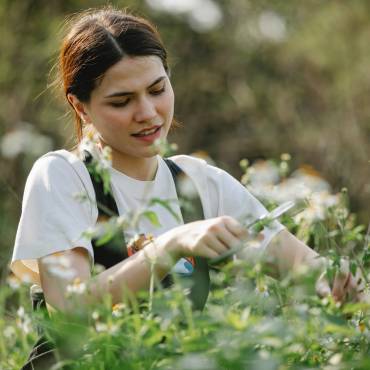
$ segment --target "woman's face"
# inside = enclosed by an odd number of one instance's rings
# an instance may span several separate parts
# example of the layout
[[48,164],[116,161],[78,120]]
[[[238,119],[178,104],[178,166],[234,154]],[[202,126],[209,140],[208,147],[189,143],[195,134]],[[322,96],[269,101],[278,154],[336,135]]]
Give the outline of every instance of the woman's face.
[[113,152],[124,156],[135,157],[152,157],[156,152],[153,144],[155,140],[166,138],[173,118],[174,104],[174,95],[171,84],[160,58],[153,56],[146,56],[142,57],[125,57],[120,61],[107,70],[100,82],[92,92],[89,103],[83,104],[85,112],[84,116],[85,122],[93,124],[99,135],[103,145],[108,145],[112,148]]

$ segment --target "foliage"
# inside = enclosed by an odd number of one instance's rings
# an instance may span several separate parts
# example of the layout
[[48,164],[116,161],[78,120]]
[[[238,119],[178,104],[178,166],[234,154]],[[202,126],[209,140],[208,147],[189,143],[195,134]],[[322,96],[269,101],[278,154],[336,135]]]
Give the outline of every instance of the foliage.
[[[370,366],[369,355],[370,336],[369,303],[354,303],[338,304],[330,297],[319,299],[314,288],[319,273],[305,268],[278,281],[265,275],[263,267],[260,263],[251,264],[247,261],[235,260],[212,271],[212,290],[206,308],[203,312],[192,312],[190,301],[186,298],[188,289],[179,279],[173,288],[164,290],[154,281],[158,289],[140,293],[138,299],[128,295],[124,302],[112,306],[109,296],[101,303],[81,307],[77,303],[74,314],[54,313],[51,319],[42,312],[30,313],[27,288],[12,278],[8,278],[8,284],[0,290],[0,329],[5,334],[0,340],[1,368],[10,369],[21,367],[37,337],[35,327],[37,323],[58,344],[60,360],[59,365],[75,369],[142,369],[297,369],[366,369]],[[283,216],[282,220],[291,231],[303,235],[330,260],[328,270],[338,268],[338,258],[351,251],[351,261],[361,268],[367,278],[370,245],[364,234],[364,228],[354,223],[354,216],[349,214],[341,198],[338,203],[324,210],[323,217],[320,221],[311,217],[307,209],[300,213]],[[78,303],[81,295],[87,293],[88,286],[76,280],[68,289],[69,299]],[[243,161],[244,176],[243,181],[249,182],[251,189],[258,176],[257,165],[249,166]],[[275,167],[269,167],[270,172],[281,167],[281,162],[275,162]],[[278,203],[263,198],[269,208]],[[285,182],[290,177],[287,169],[283,173]],[[114,218],[108,221],[121,227]],[[137,217],[146,217],[146,213],[141,211]],[[171,205],[161,200],[169,210]]]
[[[249,170],[257,167],[256,159],[277,157],[280,152],[294,153],[293,160],[269,161],[279,172],[267,194],[275,187],[278,195],[300,193],[301,189],[287,190],[284,186],[293,182],[286,167],[306,163],[319,169],[336,187],[313,197],[313,203],[303,213],[283,217],[282,221],[296,235],[330,259],[333,274],[342,255],[350,259],[352,270],[359,268],[368,275],[370,260],[369,233],[350,210],[349,199],[361,222],[368,222],[369,184],[368,180],[369,140],[369,77],[368,70],[369,2],[362,0],[354,3],[309,1],[304,3],[295,1],[212,0],[222,12],[220,20],[210,29],[200,29],[196,14],[190,10],[172,12],[150,6],[154,1],[114,1],[117,6],[131,6],[135,11],[148,16],[157,24],[171,55],[172,80],[176,93],[176,118],[184,124],[171,132],[182,153],[205,149],[224,167],[237,174],[237,158],[248,158],[251,165],[244,163],[245,183],[253,189]],[[112,308],[108,301],[89,310],[82,321],[75,322],[75,343],[81,340],[80,353],[71,353],[74,368],[121,368],[124,361],[125,368],[196,369],[315,369],[369,369],[369,307],[365,304],[336,305],[331,299],[319,299],[313,290],[314,277],[308,273],[277,282],[262,275],[259,265],[248,266],[238,262],[223,267],[213,278],[214,287],[205,313],[192,313],[180,287],[171,291],[158,290],[148,298],[151,304],[139,310],[131,303]],[[106,1],[59,0],[37,1],[5,0],[0,3],[1,54],[0,59],[1,100],[0,115],[0,167],[2,175],[0,191],[1,234],[0,243],[1,256],[0,273],[5,277],[21,208],[21,198],[27,174],[36,158],[50,149],[73,145],[70,129],[66,129],[65,103],[55,98],[57,85],[52,84],[55,67],[48,76],[56,57],[61,24],[66,15],[88,7],[105,5]],[[10,277],[0,289],[0,367],[14,370],[23,364],[38,335],[31,324],[28,288]],[[71,333],[71,318],[56,317],[49,329],[54,333]],[[256,192],[270,210],[281,202],[280,198],[268,199]],[[78,294],[81,287],[77,283],[70,294]],[[156,223],[154,214],[141,214]],[[121,219],[112,226],[122,227]]]
[[[119,7],[129,7],[138,13],[148,16],[158,27],[169,50],[172,69],[172,81],[176,96],[176,117],[181,127],[172,130],[173,141],[178,142],[181,154],[205,149],[222,166],[238,177],[238,158],[250,159],[276,157],[282,152],[293,153],[295,165],[308,163],[325,175],[338,191],[344,186],[348,187],[351,204],[363,223],[368,221],[369,187],[368,167],[369,153],[369,76],[368,72],[369,56],[368,40],[370,11],[368,1],[360,0],[353,3],[285,0],[263,1],[241,0],[148,1],[140,0],[114,0],[113,4]],[[59,85],[54,83],[59,42],[62,36],[61,27],[67,15],[86,8],[105,5],[107,0],[38,0],[2,0],[0,4],[1,53],[0,58],[1,101],[0,114],[0,167],[2,175],[0,189],[1,236],[0,241],[2,275],[6,275],[5,265],[10,256],[20,212],[20,206],[26,177],[35,159],[49,150],[73,146],[71,116],[65,114],[68,108]],[[214,3],[221,12],[221,18],[208,29],[196,27],[194,21],[206,13],[210,18],[210,11],[195,10],[190,8],[201,3]],[[166,10],[148,5],[153,3],[181,4]]]

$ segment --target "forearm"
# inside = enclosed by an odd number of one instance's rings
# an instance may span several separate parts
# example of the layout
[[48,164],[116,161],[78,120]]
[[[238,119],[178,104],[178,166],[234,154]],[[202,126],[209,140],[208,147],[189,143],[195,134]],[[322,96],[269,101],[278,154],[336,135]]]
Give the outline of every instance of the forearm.
[[313,269],[322,269],[325,263],[325,258],[318,256],[320,255],[285,229],[273,238],[266,248],[264,259],[265,262],[271,270],[271,275],[275,277],[282,277],[291,272],[296,272],[301,266],[306,265]]
[[[55,254],[53,261],[64,258],[64,264],[68,265],[68,270],[63,270],[62,266],[51,265],[49,255],[38,261],[41,284],[48,304],[52,307],[68,312],[75,312],[88,304],[93,304],[102,300],[105,295],[110,294],[113,304],[120,302],[129,296],[135,295],[140,290],[148,289],[152,273],[159,282],[170,270],[176,259],[176,254],[171,253],[171,240],[161,237],[146,246],[141,251],[95,276],[91,277],[89,258],[86,249],[79,247]],[[73,295],[73,291],[79,292]]]
[[97,275],[91,282],[90,287],[91,294],[97,299],[99,299],[108,292],[111,295],[113,304],[122,301],[126,295],[134,295],[141,290],[148,290],[150,283],[152,273],[157,282],[162,280],[168,273],[172,267],[175,260],[166,249],[166,245],[159,240],[154,240],[142,250],[138,252],[129,258]]

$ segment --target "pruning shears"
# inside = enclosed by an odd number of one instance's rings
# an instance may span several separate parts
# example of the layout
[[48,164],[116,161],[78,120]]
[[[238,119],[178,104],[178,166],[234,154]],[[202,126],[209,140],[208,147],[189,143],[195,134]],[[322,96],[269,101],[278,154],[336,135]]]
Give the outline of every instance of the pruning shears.
[[[296,206],[296,202],[292,201],[287,201],[280,205],[270,212],[263,215],[251,222],[244,227],[249,230],[253,227],[259,224],[263,227],[264,226],[277,219],[284,214],[290,210],[295,206]],[[213,265],[223,261],[224,260],[244,248],[246,248],[244,244],[232,248],[223,254],[217,257],[213,258],[209,260],[209,264]]]

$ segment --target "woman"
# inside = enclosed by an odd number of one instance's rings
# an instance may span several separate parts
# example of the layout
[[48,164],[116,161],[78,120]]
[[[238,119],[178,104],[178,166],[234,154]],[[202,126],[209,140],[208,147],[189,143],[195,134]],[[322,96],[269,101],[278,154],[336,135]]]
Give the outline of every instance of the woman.
[[[176,167],[190,178],[199,194],[205,219],[186,223],[174,217],[163,207],[156,205],[153,209],[158,215],[160,227],[154,226],[146,219],[139,223],[140,234],[153,234],[154,238],[147,238],[142,249],[113,264],[106,264],[107,269],[91,279],[91,269],[95,256],[92,242],[83,233],[95,225],[100,214],[95,202],[78,202],[72,195],[85,192],[92,201],[96,199],[96,191],[86,166],[75,153],[61,150],[44,155],[36,162],[28,178],[24,195],[21,220],[19,224],[11,267],[18,276],[27,274],[33,281],[41,286],[48,305],[61,310],[73,310],[73,304],[65,294],[68,285],[77,278],[90,284],[90,294],[85,301],[100,300],[108,291],[114,304],[123,300],[126,289],[134,293],[149,287],[151,267],[147,259],[155,260],[155,274],[160,280],[169,274],[179,272],[184,264],[184,258],[193,257],[199,262],[222,255],[247,237],[247,232],[237,220],[247,213],[257,218],[266,212],[262,205],[237,181],[225,172],[202,161],[188,156],[177,156],[170,158]],[[60,67],[65,95],[75,114],[77,138],[81,143],[89,130],[97,133],[99,140],[97,150],[102,151],[107,146],[111,147],[112,165],[109,169],[113,197],[120,215],[140,208],[146,199],[177,199],[176,186],[170,166],[157,154],[154,143],[157,139],[165,139],[172,124],[174,111],[174,95],[170,81],[166,51],[156,30],[148,21],[110,8],[81,13],[75,18],[63,43],[60,55]],[[276,273],[281,274],[304,264],[315,266],[319,264],[317,253],[298,240],[281,225],[276,222],[262,231],[263,241],[257,251],[263,251]],[[349,289],[355,289],[355,280],[348,274],[336,277],[332,294],[341,300]],[[61,256],[70,274],[53,274],[49,268],[50,256]],[[124,229],[126,241],[135,235],[136,230]],[[330,292],[328,284],[323,284],[321,293]],[[182,214],[178,204],[173,204],[174,212]],[[197,271],[196,261],[191,272]]]

